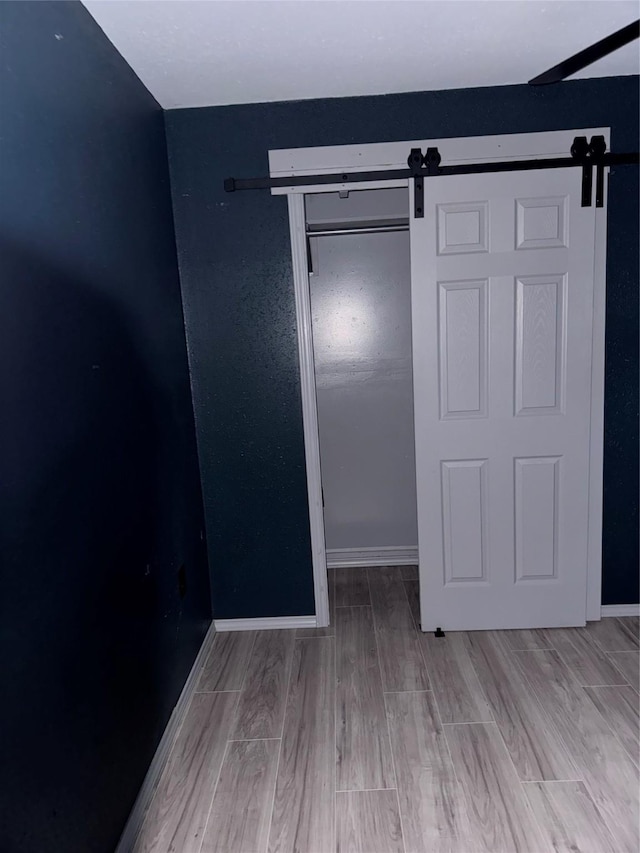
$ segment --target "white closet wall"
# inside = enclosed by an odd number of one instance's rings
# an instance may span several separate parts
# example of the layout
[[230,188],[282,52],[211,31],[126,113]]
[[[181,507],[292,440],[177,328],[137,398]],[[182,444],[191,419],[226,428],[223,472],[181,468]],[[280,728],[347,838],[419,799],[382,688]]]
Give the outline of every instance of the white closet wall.
[[[326,546],[328,550],[417,547],[411,341],[409,232],[311,237],[311,251],[314,274],[310,277],[322,475],[324,493]],[[312,228],[408,218],[407,190],[352,191],[346,200],[330,193],[307,197],[307,219]]]

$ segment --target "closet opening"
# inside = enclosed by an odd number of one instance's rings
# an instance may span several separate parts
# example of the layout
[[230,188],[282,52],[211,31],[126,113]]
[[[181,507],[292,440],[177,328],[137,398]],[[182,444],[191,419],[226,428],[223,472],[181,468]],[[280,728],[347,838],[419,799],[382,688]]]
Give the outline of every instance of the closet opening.
[[327,569],[411,564],[417,568],[418,547],[414,435],[411,323],[411,282],[409,228],[409,195],[405,187],[305,195],[305,216],[324,519]]

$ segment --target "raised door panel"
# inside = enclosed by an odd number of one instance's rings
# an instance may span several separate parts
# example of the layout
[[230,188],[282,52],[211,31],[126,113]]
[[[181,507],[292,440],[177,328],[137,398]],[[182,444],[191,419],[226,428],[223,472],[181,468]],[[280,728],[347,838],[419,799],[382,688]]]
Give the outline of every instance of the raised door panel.
[[442,419],[486,416],[487,394],[487,280],[480,281],[440,282],[439,287],[439,374],[441,415]]
[[518,458],[514,460],[515,498],[515,541],[516,547],[515,582],[549,580],[557,578],[558,562],[558,525],[559,491],[561,458],[557,457],[542,458]]
[[487,502],[487,460],[442,461],[441,472],[443,507],[443,531],[445,584],[465,582],[486,582],[488,561]]
[[568,228],[567,197],[545,197],[541,198],[516,199],[516,249],[532,249],[562,247],[568,246]]
[[567,275],[550,276],[531,276],[516,279],[516,311],[515,356],[516,373],[515,406],[517,415],[548,415],[562,411],[565,380],[565,315]]
[[438,251],[438,255],[462,254],[484,252],[489,251],[488,234],[488,201],[445,204],[437,205]]

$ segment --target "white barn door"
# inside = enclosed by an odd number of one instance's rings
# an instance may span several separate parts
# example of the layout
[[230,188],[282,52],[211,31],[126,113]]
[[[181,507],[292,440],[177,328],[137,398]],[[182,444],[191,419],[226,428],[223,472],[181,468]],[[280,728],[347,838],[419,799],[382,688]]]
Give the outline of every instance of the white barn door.
[[425,180],[425,218],[411,218],[412,315],[421,613],[423,630],[461,630],[585,625],[586,611],[595,209],[581,207],[581,169],[570,169],[429,178]]

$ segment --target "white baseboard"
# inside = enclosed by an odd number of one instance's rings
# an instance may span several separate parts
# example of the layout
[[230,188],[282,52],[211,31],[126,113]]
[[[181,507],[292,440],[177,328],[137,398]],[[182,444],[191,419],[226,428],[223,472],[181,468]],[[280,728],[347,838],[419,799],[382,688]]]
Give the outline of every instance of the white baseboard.
[[131,853],[138,835],[141,829],[149,806],[176,737],[184,719],[202,669],[211,648],[216,632],[213,622],[209,628],[166,727],[143,782],[116,849],[115,853]]
[[620,605],[605,605],[601,606],[601,617],[630,616],[640,616],[640,604],[622,604]]
[[353,549],[327,549],[326,554],[328,568],[410,565],[418,565],[418,546],[384,546],[380,547]]
[[304,615],[306,616],[249,618],[227,619],[214,620],[214,624],[217,632],[260,630],[289,629],[298,628],[311,628],[316,627],[316,615]]

